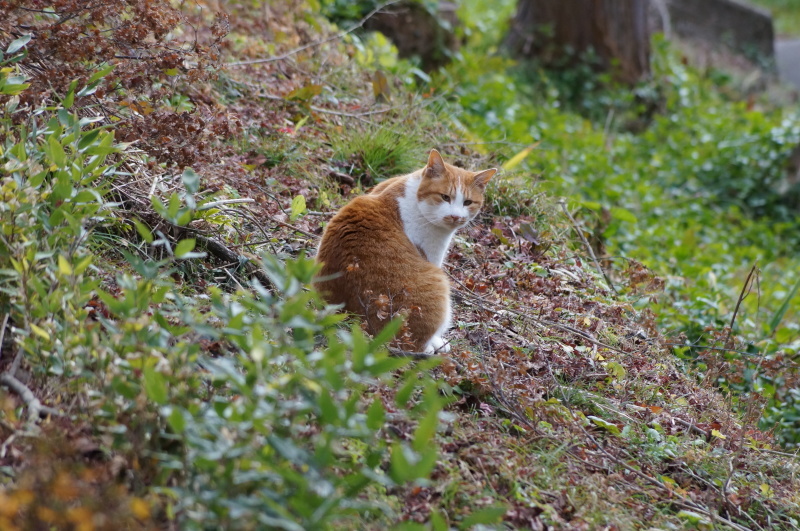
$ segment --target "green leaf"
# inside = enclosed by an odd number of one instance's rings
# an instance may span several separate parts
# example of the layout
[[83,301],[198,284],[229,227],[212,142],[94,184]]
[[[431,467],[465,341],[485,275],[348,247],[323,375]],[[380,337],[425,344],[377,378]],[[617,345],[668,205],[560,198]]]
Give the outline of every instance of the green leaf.
[[621,380],[625,378],[626,374],[626,370],[620,363],[614,362],[609,362],[606,366],[607,371],[613,378],[617,380]]
[[88,79],[87,84],[91,84],[106,76],[114,69],[114,65],[109,64],[93,73],[91,77]]
[[633,223],[637,223],[637,219],[633,213],[626,209],[618,207],[612,207],[610,211],[612,218]]
[[9,95],[15,95],[20,93],[26,89],[30,86],[30,84],[19,82],[19,80],[23,80],[25,78],[16,77],[12,78],[8,78],[8,82],[4,84],[0,84],[0,94]]
[[410,358],[392,357],[386,356],[362,368],[368,372],[368,373],[374,376],[381,376],[395,371],[406,365],[410,364],[412,360]]
[[149,399],[160,405],[165,405],[168,400],[168,392],[166,379],[164,375],[151,367],[146,367],[143,372],[144,380],[144,385],[145,391]]
[[86,150],[89,146],[93,145],[101,131],[100,127],[87,132],[88,133],[83,134],[78,144],[78,150],[82,151]]
[[429,444],[429,443],[435,434],[438,424],[438,408],[433,409],[428,411],[424,418],[420,421],[414,434],[413,442],[413,446],[416,451],[419,452],[423,451]]
[[397,392],[395,396],[395,402],[398,407],[403,408],[405,407],[412,394],[419,384],[413,373],[409,373],[409,377],[403,385]]
[[174,220],[176,219],[181,207],[181,203],[180,198],[177,193],[172,193],[169,198],[167,212],[169,220]]
[[490,507],[473,512],[459,524],[459,529],[465,530],[477,525],[484,525],[499,524],[502,518],[507,512],[506,508],[502,507]]
[[185,226],[189,224],[194,218],[194,212],[190,209],[186,209],[178,212],[181,212],[174,221],[178,226]]
[[512,157],[502,165],[502,169],[507,171],[514,168],[524,161],[530,154],[541,142],[541,140],[530,145],[519,152]]
[[428,478],[436,464],[438,457],[437,447],[433,445],[420,452],[420,456],[416,464],[412,467],[410,472],[411,476],[411,479],[423,479]]
[[322,390],[317,400],[317,403],[320,408],[320,417],[323,424],[332,425],[340,425],[340,419],[339,410],[336,405],[335,405],[331,396],[327,389],[322,389]]
[[63,109],[70,109],[73,105],[75,94],[75,89],[77,85],[77,80],[73,80],[70,85],[68,92],[66,96],[62,102]]
[[323,85],[314,84],[310,84],[303,87],[293,90],[285,97],[287,100],[308,101],[321,93],[323,89]]
[[186,189],[189,193],[194,194],[199,190],[200,182],[200,175],[190,168],[186,168],[182,175],[182,181]]
[[400,484],[412,479],[411,469],[411,465],[406,457],[405,452],[411,450],[404,448],[400,443],[396,443],[391,447],[390,467],[389,474],[393,481]]
[[698,513],[691,511],[686,510],[682,510],[677,513],[677,517],[682,519],[694,525],[703,529],[711,529],[712,523],[704,516]]
[[449,526],[445,518],[438,512],[434,510],[431,514],[430,522],[432,531],[449,531]]
[[788,310],[791,301],[800,289],[800,278],[798,280],[783,301],[781,305],[775,313],[769,323],[771,336],[773,334],[780,324]]
[[78,260],[79,261],[74,266],[74,274],[79,275],[83,273],[88,267],[91,263],[94,257],[90,254]]
[[186,421],[183,415],[181,410],[178,408],[172,408],[172,410],[167,418],[167,422],[174,432],[179,434],[184,432],[186,425]]
[[298,195],[292,200],[290,217],[291,221],[295,220],[306,211],[306,202],[304,196]]
[[373,430],[378,430],[383,426],[385,419],[385,412],[381,399],[376,397],[368,409],[366,421],[367,427]]
[[620,435],[620,429],[616,425],[606,421],[604,419],[594,416],[585,417],[597,426],[606,430],[615,435]]
[[396,316],[388,323],[384,327],[374,338],[370,343],[370,349],[375,350],[392,340],[401,327],[405,319],[401,316]]
[[50,336],[48,332],[40,327],[32,323],[31,322],[30,327],[31,329],[34,334],[46,340],[46,341],[50,341]]
[[11,42],[6,50],[6,54],[9,55],[13,54],[24,47],[32,38],[32,34],[27,34]]
[[190,253],[194,248],[196,244],[196,239],[184,239],[179,242],[176,246],[174,252],[176,258],[183,258]]
[[599,202],[587,201],[580,201],[579,204],[585,208],[587,208],[594,211],[601,211],[603,207],[602,206]]
[[139,220],[133,219],[132,221],[137,231],[144,241],[148,243],[148,244],[152,244],[154,240],[153,234],[147,226]]
[[64,276],[69,276],[73,274],[73,268],[69,261],[62,255],[58,255],[58,264],[59,272]]
[[165,218],[168,217],[168,213],[164,204],[159,198],[154,195],[150,197],[153,208],[159,215]]
[[64,167],[66,160],[66,155],[63,148],[59,142],[54,135],[50,135],[48,139],[48,154],[51,160],[57,167],[62,168]]

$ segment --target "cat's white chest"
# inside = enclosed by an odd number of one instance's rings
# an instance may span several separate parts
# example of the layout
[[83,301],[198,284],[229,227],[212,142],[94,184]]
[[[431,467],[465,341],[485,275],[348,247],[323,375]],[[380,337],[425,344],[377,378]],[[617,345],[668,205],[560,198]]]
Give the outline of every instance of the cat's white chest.
[[417,175],[411,175],[406,183],[404,196],[398,198],[399,211],[404,227],[404,232],[412,243],[423,251],[427,260],[437,266],[441,267],[454,234],[455,230],[435,224],[427,219],[421,210],[417,195],[421,177]]

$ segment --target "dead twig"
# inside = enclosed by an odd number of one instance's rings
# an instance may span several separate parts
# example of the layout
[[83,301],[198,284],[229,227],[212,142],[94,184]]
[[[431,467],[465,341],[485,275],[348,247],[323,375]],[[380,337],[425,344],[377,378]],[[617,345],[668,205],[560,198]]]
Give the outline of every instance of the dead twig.
[[242,209],[220,209],[220,212],[241,217],[247,220],[258,228],[265,240],[270,246],[274,255],[277,255],[277,251],[272,244],[271,236],[267,233],[265,229],[257,219],[249,211]]
[[323,40],[313,42],[296,48],[277,56],[272,57],[242,61],[227,63],[226,67],[232,67],[268,63],[284,60],[302,51],[320,46],[329,42],[335,41],[340,39],[360,28],[372,17],[387,7],[400,1],[401,0],[391,0],[382,4],[374,9],[358,22],[349,28]]
[[198,244],[216,257],[228,263],[234,263],[243,265],[248,274],[256,278],[266,287],[273,285],[266,274],[248,259],[231,250],[223,244],[213,239],[197,234],[196,233],[195,237]]
[[2,329],[0,331],[0,359],[2,359],[2,348],[4,340],[5,332],[8,322],[10,315],[11,314],[6,314],[4,317],[2,325]]
[[785,457],[796,459],[800,459],[800,450],[794,453],[783,452],[769,449],[760,448],[752,446],[750,449],[755,450],[761,452],[768,453]]
[[629,354],[626,351],[599,341],[589,334],[574,327],[518,311],[510,307],[489,300],[476,294],[457,279],[451,273],[449,277],[466,291],[456,290],[459,295],[473,300],[484,310],[490,310],[487,306],[491,306],[494,311],[501,310],[513,314],[527,322],[540,326],[550,326],[557,329],[577,335],[589,342],[599,347],[623,354]]
[[251,198],[242,198],[238,199],[228,199],[215,201],[203,204],[196,209],[200,211],[207,210],[218,207],[224,205],[246,203],[253,203],[256,201]]
[[18,349],[16,355],[9,368],[6,372],[13,377],[15,377],[21,363],[22,357],[22,353],[23,353],[22,349]]
[[341,183],[351,186],[355,186],[355,180],[352,176],[342,172],[331,170],[327,175],[334,178]]
[[[296,231],[309,237],[318,240],[319,236],[303,230],[288,223],[278,220],[273,217],[268,215],[268,219],[279,225]],[[275,196],[268,192],[264,191],[265,195],[266,195],[275,202],[284,214],[288,217],[290,216],[283,207],[279,200]]]
[[[231,245],[227,246],[231,249],[236,249],[244,247],[256,247],[260,245],[272,244],[272,239],[268,240],[264,240]],[[273,253],[276,254],[278,253]]]
[[434,358],[436,354],[431,354],[420,352],[415,352],[407,351],[395,348],[388,348],[389,354],[395,357],[400,357],[411,358],[417,360],[426,360]]
[[612,291],[617,295],[619,294],[610,278],[605,271],[599,262],[590,244],[578,226],[576,221],[568,209],[565,201],[561,200],[560,199],[559,204],[566,215],[572,224],[575,231],[577,233],[594,263],[596,268],[606,281]]
[[[307,108],[315,112],[337,116],[358,119],[368,124],[371,122],[363,120],[364,117],[374,115],[388,113],[398,108],[396,107],[387,107],[354,113],[332,110],[308,104]],[[237,80],[236,82],[255,91],[257,97],[275,101],[280,101],[289,105],[306,106],[306,102],[290,100],[280,96],[266,92],[263,88],[243,81]]]
[[733,313],[726,338],[722,345],[728,346],[729,342],[731,338],[736,319],[742,302],[749,295],[752,284],[752,279],[754,274],[758,275],[757,261],[752,267],[746,278],[746,280],[741,291]]
[[238,280],[230,271],[228,268],[223,268],[222,271],[237,285],[239,289],[243,290],[245,289]]
[[285,222],[279,220],[269,216],[269,219],[275,223],[286,228],[293,230],[313,239],[318,239],[319,236],[304,230]]
[[41,403],[27,386],[8,372],[3,372],[0,376],[0,384],[17,394],[27,406],[29,415],[29,422],[36,422],[41,416],[63,416],[63,414],[55,409],[42,405]]
[[[750,531],[750,528],[743,526],[712,512],[711,510],[701,505],[690,500],[676,491],[670,489],[654,477],[649,476],[608,451],[585,427],[580,419],[575,419],[574,425],[580,429],[586,439],[607,459],[616,465],[623,468],[629,473],[661,491],[669,493],[670,496],[676,496],[680,499],[675,500],[674,503],[693,510],[713,520],[717,520],[729,526],[737,531]],[[549,371],[550,377],[554,383],[559,384],[552,371],[552,367],[548,367]],[[588,465],[592,464],[578,456],[574,456],[583,463]],[[627,484],[634,488],[639,488],[632,482],[627,482]],[[632,462],[636,460],[631,457]]]

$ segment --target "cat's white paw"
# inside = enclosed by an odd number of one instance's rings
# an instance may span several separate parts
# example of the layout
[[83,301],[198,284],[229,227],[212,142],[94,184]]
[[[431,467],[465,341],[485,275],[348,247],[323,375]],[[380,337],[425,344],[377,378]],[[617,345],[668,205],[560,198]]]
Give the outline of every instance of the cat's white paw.
[[441,336],[434,336],[429,340],[425,350],[425,354],[444,353],[449,352],[451,348],[449,342],[445,341]]

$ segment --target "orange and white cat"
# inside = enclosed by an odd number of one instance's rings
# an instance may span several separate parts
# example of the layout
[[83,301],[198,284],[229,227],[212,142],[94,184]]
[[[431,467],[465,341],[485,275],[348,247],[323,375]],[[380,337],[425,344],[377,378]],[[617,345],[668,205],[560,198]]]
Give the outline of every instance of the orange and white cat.
[[357,197],[341,209],[327,225],[318,250],[317,259],[323,267],[315,286],[329,303],[343,305],[345,310],[361,316],[371,333],[377,333],[397,313],[405,314],[411,345],[415,350],[430,353],[450,350],[449,344],[442,337],[450,326],[451,314],[449,282],[441,267],[454,233],[477,215],[483,203],[485,187],[497,169],[473,172],[446,164],[437,150],[431,150],[426,167],[408,175],[391,178],[379,184],[368,194]]

